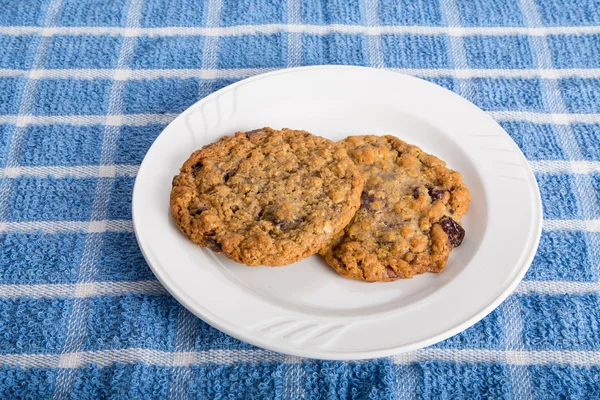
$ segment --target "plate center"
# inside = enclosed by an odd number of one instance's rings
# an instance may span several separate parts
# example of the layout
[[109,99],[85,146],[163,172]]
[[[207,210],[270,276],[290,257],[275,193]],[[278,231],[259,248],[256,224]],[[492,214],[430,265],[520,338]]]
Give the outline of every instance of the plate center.
[[228,277],[249,294],[261,296],[268,301],[311,314],[325,314],[333,316],[370,315],[409,306],[423,299],[447,284],[465,268],[477,250],[485,229],[486,214],[484,196],[479,177],[469,161],[469,156],[462,151],[451,138],[440,129],[412,115],[399,112],[383,107],[368,111],[379,114],[375,120],[352,113],[346,115],[322,116],[312,119],[305,118],[296,120],[287,115],[284,123],[273,119],[269,123],[260,120],[248,122],[248,126],[237,126],[232,130],[246,130],[269,124],[275,128],[288,127],[307,130],[315,134],[338,140],[350,135],[391,134],[447,161],[449,167],[461,172],[471,192],[472,200],[469,213],[463,220],[467,235],[461,247],[452,252],[445,271],[440,274],[425,274],[406,280],[382,283],[369,283],[343,278],[327,265],[321,257],[315,255],[292,265],[274,268],[262,267],[244,267],[221,256],[217,257]]

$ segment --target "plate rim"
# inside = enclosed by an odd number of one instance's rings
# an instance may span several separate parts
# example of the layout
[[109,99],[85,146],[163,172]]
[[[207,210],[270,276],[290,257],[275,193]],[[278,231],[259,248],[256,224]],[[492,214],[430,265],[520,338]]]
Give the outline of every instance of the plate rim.
[[319,65],[280,69],[246,78],[224,87],[195,102],[182,112],[162,130],[145,154],[138,170],[132,194],[132,223],[137,243],[148,265],[163,287],[182,305],[193,314],[215,328],[237,339],[258,347],[294,356],[331,360],[358,360],[372,358],[387,357],[422,348],[444,340],[467,329],[487,316],[512,294],[527,272],[536,254],[542,232],[543,208],[538,184],[529,162],[524,165],[533,178],[532,183],[533,195],[532,202],[536,212],[532,220],[532,239],[520,255],[523,260],[519,266],[515,266],[515,273],[513,278],[496,297],[471,316],[441,332],[406,344],[374,350],[345,352],[326,350],[298,349],[294,347],[287,347],[276,342],[257,339],[243,331],[236,331],[229,328],[220,317],[204,306],[199,310],[192,306],[190,296],[175,283],[168,274],[153,265],[152,257],[144,247],[136,220],[136,195],[139,191],[138,179],[150,152],[162,134],[177,121],[182,119],[200,105],[206,103],[237,86],[261,79],[282,74],[289,74],[310,70],[365,70],[374,72],[399,75],[409,79],[414,79],[443,90],[471,104],[489,121],[501,129],[523,158],[527,159],[511,137],[490,115],[467,99],[435,83],[410,75],[385,69],[343,65]]

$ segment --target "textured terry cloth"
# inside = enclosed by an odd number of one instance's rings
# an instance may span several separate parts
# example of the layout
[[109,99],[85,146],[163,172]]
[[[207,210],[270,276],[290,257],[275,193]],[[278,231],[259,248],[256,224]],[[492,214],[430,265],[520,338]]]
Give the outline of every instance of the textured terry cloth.
[[[90,398],[137,399],[165,398],[368,399],[509,399],[600,398],[600,2],[593,0],[59,0],[0,0],[0,399]],[[137,169],[153,140],[176,115],[207,94],[245,77],[280,68],[319,64],[348,64],[390,69],[428,79],[469,99],[497,120],[521,148],[538,178],[544,209],[544,226],[539,250],[525,279],[510,298],[486,318],[464,332],[431,347],[392,358],[360,362],[327,362],[284,356],[240,342],[195,318],[162,289],[145,263],[132,232],[130,199]]]

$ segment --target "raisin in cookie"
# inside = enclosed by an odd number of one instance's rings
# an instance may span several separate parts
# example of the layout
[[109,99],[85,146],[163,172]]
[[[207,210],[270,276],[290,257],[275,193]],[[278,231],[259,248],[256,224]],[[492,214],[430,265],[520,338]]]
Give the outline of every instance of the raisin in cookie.
[[261,265],[280,266],[295,262],[316,253],[347,225],[360,205],[360,198],[363,186],[362,176],[342,145],[304,131],[286,129],[278,130],[264,128],[246,133],[239,132],[233,137],[227,136],[194,152],[174,179],[170,199],[171,211],[181,231],[193,241],[238,262],[253,266]]
[[370,282],[381,281],[391,281],[402,278],[408,278],[426,272],[439,272],[443,270],[450,252],[455,247],[460,245],[464,236],[464,231],[459,222],[469,207],[470,195],[459,173],[445,167],[445,162],[392,136],[359,136],[348,138],[342,141],[353,161],[358,165],[365,180],[361,206],[350,223],[332,243],[321,251],[327,262],[340,274],[346,277]]

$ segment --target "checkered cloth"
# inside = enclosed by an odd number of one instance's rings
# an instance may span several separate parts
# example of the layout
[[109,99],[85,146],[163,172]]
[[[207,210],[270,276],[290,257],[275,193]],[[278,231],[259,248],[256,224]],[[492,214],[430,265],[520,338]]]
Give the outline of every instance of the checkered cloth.
[[[307,0],[0,0],[0,398],[109,398],[138,399],[163,398],[357,398],[384,399],[436,398],[600,398],[600,3],[596,0]],[[387,68],[421,77],[455,91],[490,113],[517,142],[537,175],[544,207],[544,226],[540,248],[523,283],[496,311],[468,330],[434,346],[397,357],[363,362],[330,362],[300,359],[262,350],[229,337],[192,316],[161,287],[145,263],[132,232],[130,199],[136,172],[149,146],[169,121],[200,98],[239,79],[270,70],[312,64],[350,64]]]

